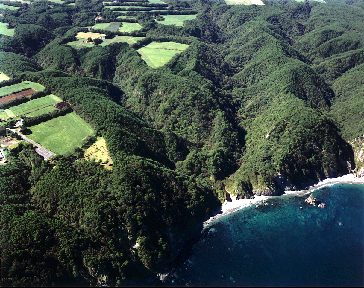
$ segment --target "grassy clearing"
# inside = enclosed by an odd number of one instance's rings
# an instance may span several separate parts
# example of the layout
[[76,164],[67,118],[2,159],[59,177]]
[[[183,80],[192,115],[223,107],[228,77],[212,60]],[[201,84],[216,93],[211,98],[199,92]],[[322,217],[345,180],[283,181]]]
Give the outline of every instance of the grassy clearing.
[[63,155],[74,152],[75,148],[80,147],[86,138],[94,134],[94,131],[83,119],[73,112],[50,120],[28,128],[33,132],[28,137],[40,144],[54,153]]
[[161,0],[148,0],[149,3],[154,4],[165,4],[165,2]]
[[135,9],[140,9],[138,10],[143,9],[141,10],[146,9],[149,7],[141,6],[103,6],[108,9],[114,10],[117,9],[115,10],[122,9],[119,11],[124,11],[128,10],[127,11]]
[[183,26],[185,21],[192,20],[194,20],[197,16],[197,14],[193,15],[163,15],[164,20],[162,21],[156,21],[159,23],[165,25],[174,25],[180,27],[182,27]]
[[120,32],[124,32],[129,33],[141,30],[142,28],[142,26],[138,23],[132,23],[126,22],[122,22],[122,24],[120,28],[119,29]]
[[63,4],[64,2],[64,0],[49,0],[47,1],[59,4]]
[[0,88],[0,97],[6,96],[11,94],[17,92],[27,89],[33,89],[37,91],[42,91],[46,88],[43,85],[29,81],[23,81],[23,82],[16,84],[11,85]]
[[[115,36],[114,38],[110,39],[105,39],[99,46],[105,47],[114,43],[126,43],[130,45],[134,44],[145,38],[145,37],[124,36],[123,36]],[[93,43],[85,43],[81,38],[80,40],[74,41],[67,43],[67,45],[71,46],[76,49],[87,48],[91,48],[95,46]]]
[[94,40],[94,39],[98,39],[102,38],[106,36],[105,34],[90,32],[78,32],[76,36],[77,39],[84,39],[82,40],[88,39],[90,38]]
[[263,1],[261,0],[225,0],[226,4],[229,5],[254,5],[252,4],[257,5],[264,5]]
[[63,101],[58,97],[54,95],[49,95],[44,97],[38,98],[4,110],[0,110],[0,120],[7,120],[11,118],[20,117],[34,117],[48,113],[57,109],[53,106],[57,103]]
[[118,16],[116,19],[121,21],[130,19],[135,20],[136,20],[136,17],[134,16],[120,15],[122,16]]
[[121,24],[120,22],[110,22],[108,23],[98,23],[96,24],[92,27],[93,29],[102,30],[113,32],[117,32],[118,31]]
[[0,73],[0,83],[4,81],[6,81],[10,79],[10,77],[5,74],[1,72]]
[[163,66],[169,62],[174,56],[186,50],[189,46],[189,45],[173,42],[152,42],[146,46],[139,49],[138,52],[143,60],[152,68],[158,68]]
[[84,156],[87,160],[99,162],[105,169],[110,170],[112,169],[113,162],[110,156],[105,139],[101,137],[98,137],[96,142],[88,148],[85,152]]
[[1,3],[0,4],[0,10],[5,10],[18,11],[16,10],[20,9],[20,7],[12,6]]
[[14,34],[15,29],[10,29],[8,28],[8,24],[6,23],[0,22],[0,34],[3,35],[12,37]]

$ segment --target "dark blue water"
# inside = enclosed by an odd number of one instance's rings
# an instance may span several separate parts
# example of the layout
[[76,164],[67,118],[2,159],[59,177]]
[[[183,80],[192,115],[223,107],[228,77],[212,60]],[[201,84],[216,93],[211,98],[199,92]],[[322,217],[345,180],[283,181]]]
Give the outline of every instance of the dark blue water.
[[319,199],[327,204],[324,209],[308,205],[304,201],[308,196],[285,196],[268,200],[268,205],[255,206],[244,209],[220,218],[206,229],[200,241],[195,245],[189,258],[174,274],[169,281],[177,285],[209,286],[213,285],[226,286],[364,286],[364,185],[339,184],[334,186],[323,188],[312,193]]

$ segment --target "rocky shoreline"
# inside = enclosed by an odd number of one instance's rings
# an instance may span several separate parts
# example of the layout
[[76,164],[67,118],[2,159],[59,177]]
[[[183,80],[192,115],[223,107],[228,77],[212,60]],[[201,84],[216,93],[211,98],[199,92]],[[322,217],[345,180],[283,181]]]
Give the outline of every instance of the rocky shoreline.
[[206,221],[204,223],[203,227],[205,228],[207,227],[221,217],[228,215],[236,211],[249,207],[253,205],[260,205],[268,199],[279,197],[286,195],[304,195],[309,194],[315,190],[328,186],[339,184],[364,184],[364,177],[359,177],[354,174],[348,174],[343,176],[335,178],[328,178],[312,186],[305,190],[291,191],[287,191],[281,196],[255,196],[251,199],[237,199],[233,196],[231,196],[231,201],[226,201],[222,204],[221,209],[217,214],[211,217]]

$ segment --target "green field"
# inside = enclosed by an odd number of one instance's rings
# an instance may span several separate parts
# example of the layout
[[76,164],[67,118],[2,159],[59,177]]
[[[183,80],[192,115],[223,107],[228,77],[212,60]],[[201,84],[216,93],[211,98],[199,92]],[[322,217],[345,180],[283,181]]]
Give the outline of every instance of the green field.
[[1,97],[17,92],[31,88],[37,91],[42,91],[46,88],[43,85],[29,81],[23,81],[23,82],[16,84],[11,85],[0,88],[0,97]]
[[120,32],[125,32],[129,33],[141,30],[142,28],[142,26],[138,23],[122,22],[122,26],[119,29]]
[[124,11],[136,9],[145,9],[149,7],[141,6],[104,6],[104,8],[107,8],[113,10],[117,9],[115,10],[122,9],[119,11]]
[[[110,39],[106,39],[98,46],[100,46],[104,47],[114,43],[126,43],[130,45],[134,44],[145,38],[145,37],[124,36],[115,36],[114,38]],[[66,44],[76,49],[87,48],[91,48],[96,46],[92,43],[86,43],[81,39],[79,40],[73,41]]]
[[134,16],[121,15],[116,18],[118,20],[124,21],[123,20],[127,19],[131,19],[136,20],[136,17]]
[[59,4],[63,4],[64,0],[47,0],[47,1]]
[[184,21],[191,20],[195,19],[197,16],[197,14],[193,15],[163,15],[164,20],[162,21],[156,21],[159,23],[165,25],[173,25],[181,27],[184,25]]
[[62,100],[58,97],[54,95],[49,95],[44,97],[38,98],[4,110],[0,110],[0,120],[6,120],[11,118],[20,117],[34,117],[45,114],[51,112],[55,110],[54,104],[61,102]]
[[163,66],[169,62],[175,55],[181,53],[187,49],[189,45],[173,42],[152,42],[146,46],[139,49],[138,52],[143,60],[152,68],[158,68]]
[[66,154],[71,153],[78,147],[82,146],[82,141],[86,139],[87,137],[95,134],[94,130],[81,118],[76,113],[72,112],[64,116],[57,117],[50,120],[28,128],[33,132],[28,137],[56,154]]
[[11,78],[4,73],[0,72],[0,82],[6,81],[10,79]]
[[6,23],[0,22],[0,34],[2,35],[9,36],[13,36],[14,34],[14,30],[16,29],[10,29],[8,28],[8,24]]
[[149,3],[154,4],[165,4],[165,2],[161,0],[148,0]]
[[12,6],[1,3],[0,4],[0,10],[8,10],[15,11],[19,9],[21,7]]
[[107,31],[114,32],[118,31],[121,24],[120,22],[110,22],[108,23],[99,23],[95,24],[92,28],[98,30],[103,30]]
[[264,2],[261,0],[225,0],[226,4],[231,5],[254,5],[252,4],[259,5],[264,5]]

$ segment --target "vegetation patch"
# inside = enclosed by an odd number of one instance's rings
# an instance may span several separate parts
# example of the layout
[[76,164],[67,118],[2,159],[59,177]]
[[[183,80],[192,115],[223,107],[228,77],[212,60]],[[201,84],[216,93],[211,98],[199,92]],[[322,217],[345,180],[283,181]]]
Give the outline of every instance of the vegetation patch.
[[142,28],[142,26],[138,23],[123,22],[122,21],[121,26],[119,29],[120,32],[124,32],[129,33],[141,30]]
[[90,38],[93,40],[96,39],[101,39],[105,37],[106,35],[104,34],[92,32],[79,32],[76,36],[77,39],[86,39],[86,40]]
[[19,9],[19,7],[7,5],[2,3],[0,3],[0,10],[8,10],[15,11]]
[[11,37],[15,34],[14,33],[15,29],[9,28],[8,29],[8,24],[6,23],[0,22],[0,34],[3,35]]
[[32,133],[28,137],[40,144],[54,153],[62,155],[72,153],[76,148],[81,146],[83,141],[88,137],[95,134],[94,130],[81,118],[75,113],[73,112],[50,120],[31,127],[29,127]]
[[165,2],[161,0],[149,0],[147,1],[151,4],[165,4]]
[[98,23],[96,24],[92,27],[93,29],[102,30],[113,32],[117,32],[118,31],[121,24],[120,22],[110,22],[108,23]]
[[141,57],[150,67],[154,68],[158,68],[163,66],[169,62],[174,56],[186,50],[190,46],[188,45],[175,42],[152,42],[146,46],[139,49],[138,52],[141,56]]
[[10,79],[11,78],[4,73],[0,72],[0,82],[6,81]]
[[20,117],[34,117],[49,113],[56,110],[55,104],[63,101],[60,98],[54,95],[49,95],[44,97],[43,97],[29,101],[13,107],[4,110],[0,110],[0,120],[7,120],[11,118]]
[[264,5],[264,2],[261,0],[225,0],[226,4],[231,5]]
[[113,162],[110,156],[105,139],[101,137],[98,137],[96,142],[92,145],[86,150],[84,155],[87,160],[99,162],[105,169],[110,170],[112,169],[113,163]]
[[[116,36],[110,39],[106,39],[100,44],[98,45],[103,47],[116,43],[126,43],[130,45],[134,44],[144,39],[146,37],[132,36]],[[92,42],[87,42],[82,39],[78,39],[80,40],[73,41],[66,44],[76,49],[87,48],[91,48],[95,46],[96,45]]]
[[29,89],[32,89],[36,91],[37,92],[42,91],[46,88],[43,85],[29,81],[23,81],[23,82],[16,84],[11,85],[3,87],[0,88],[0,97],[6,96],[11,94],[14,93]]
[[158,23],[165,25],[172,25],[176,26],[181,27],[183,26],[185,21],[192,20],[194,20],[197,16],[197,14],[193,15],[163,15],[163,20],[157,20]]

